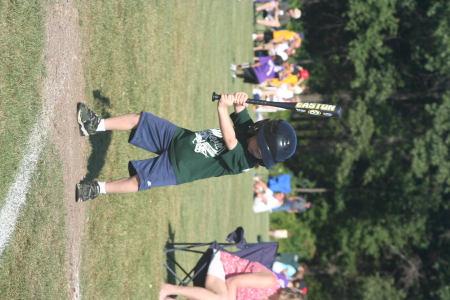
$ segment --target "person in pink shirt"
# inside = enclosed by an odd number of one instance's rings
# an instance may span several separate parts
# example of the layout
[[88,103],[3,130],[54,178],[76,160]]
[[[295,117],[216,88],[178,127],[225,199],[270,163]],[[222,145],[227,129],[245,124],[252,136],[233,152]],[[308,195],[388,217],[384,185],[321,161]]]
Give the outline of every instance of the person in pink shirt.
[[179,295],[191,300],[303,300],[307,298],[297,289],[288,287],[286,288],[281,288],[278,278],[273,272],[258,262],[252,262],[227,252],[222,251],[218,251],[212,260],[209,267],[205,283],[205,288],[201,287],[187,286],[180,286],[163,283],[160,293],[159,300],[172,300],[168,295]]

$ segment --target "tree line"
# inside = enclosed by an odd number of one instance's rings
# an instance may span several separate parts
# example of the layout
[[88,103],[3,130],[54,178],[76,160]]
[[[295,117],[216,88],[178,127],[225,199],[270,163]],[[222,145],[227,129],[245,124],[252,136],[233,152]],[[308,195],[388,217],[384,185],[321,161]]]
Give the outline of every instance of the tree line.
[[[303,101],[313,100],[342,106],[344,113],[341,119],[316,118],[283,111],[282,117],[290,120],[298,133],[298,146],[296,155],[284,164],[296,177],[298,188],[323,189],[321,193],[306,194],[315,205],[314,210],[296,217],[296,221],[308,234],[309,243],[314,239],[314,244],[303,254],[309,266],[310,297],[314,299],[442,299],[450,299],[450,159],[449,155],[450,135],[450,2],[444,0],[312,0],[308,1],[291,1],[292,6],[301,5],[303,14],[300,22],[289,22],[288,29],[306,32],[306,36],[296,60],[311,73],[310,94],[302,96]],[[272,222],[281,222],[280,214],[274,214]]]

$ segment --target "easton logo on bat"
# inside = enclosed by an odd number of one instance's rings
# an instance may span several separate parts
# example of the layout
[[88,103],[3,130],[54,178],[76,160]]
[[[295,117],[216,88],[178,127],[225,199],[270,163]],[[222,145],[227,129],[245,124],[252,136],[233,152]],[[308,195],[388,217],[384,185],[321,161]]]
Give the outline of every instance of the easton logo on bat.
[[316,110],[312,110],[308,111],[309,114],[314,115],[319,115],[322,113],[320,111]]
[[322,110],[333,111],[337,108],[336,107],[335,105],[322,104],[318,103],[306,103],[308,102],[303,103],[299,102],[301,103],[297,103],[295,107],[297,109],[301,108],[306,109],[315,109]]

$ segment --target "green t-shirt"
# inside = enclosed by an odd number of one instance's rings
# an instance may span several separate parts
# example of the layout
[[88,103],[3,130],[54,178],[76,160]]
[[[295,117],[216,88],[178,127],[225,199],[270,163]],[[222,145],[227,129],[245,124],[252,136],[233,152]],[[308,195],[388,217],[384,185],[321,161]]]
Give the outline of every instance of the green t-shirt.
[[234,174],[238,174],[249,170],[256,166],[258,159],[251,154],[248,150],[247,139],[251,137],[246,131],[255,124],[250,117],[246,109],[238,114],[232,113],[230,116],[233,122],[238,143],[235,148],[230,151],[227,148],[219,128],[206,130],[195,132],[182,128],[178,128],[173,136],[169,151],[171,163],[174,169],[179,184],[195,181],[195,180]]

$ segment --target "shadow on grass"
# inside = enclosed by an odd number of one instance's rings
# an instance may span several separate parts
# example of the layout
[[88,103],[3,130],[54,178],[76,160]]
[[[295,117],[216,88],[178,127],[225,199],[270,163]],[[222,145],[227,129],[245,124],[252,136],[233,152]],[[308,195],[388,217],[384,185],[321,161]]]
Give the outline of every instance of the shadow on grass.
[[[177,275],[179,276],[185,281],[190,278],[194,277],[192,282],[194,286],[204,287],[204,285],[206,278],[208,267],[212,257],[212,250],[203,248],[204,251],[200,250],[201,248],[195,248],[188,251],[194,253],[198,260],[194,268],[186,268],[181,262],[176,261],[176,257],[175,253],[178,251],[166,253],[166,264],[175,272],[177,267],[178,269]],[[173,231],[170,222],[168,228],[169,239],[166,244],[175,243],[175,235]],[[175,276],[168,270],[167,278],[167,282],[173,284],[179,284],[179,282]],[[184,269],[185,274],[180,274],[184,271],[180,268]],[[186,273],[190,275],[189,276],[185,275]]]
[[[166,263],[170,269],[174,270],[175,272],[176,268],[176,265],[174,261],[176,261],[176,259],[175,252],[170,252],[166,253]],[[167,244],[176,242],[175,241],[175,233],[172,228],[171,224],[169,221],[168,228],[168,237]],[[167,277],[166,282],[172,284],[177,284],[177,281],[175,277],[171,272],[167,270]]]
[[[88,173],[85,177],[89,180],[93,180],[98,178],[99,174],[105,163],[107,152],[109,147],[111,143],[112,133],[111,131],[106,131],[89,137],[92,146],[92,150],[91,154],[89,158],[87,167]],[[100,115],[102,119],[110,117],[110,114],[106,112],[106,108],[110,106],[110,99],[101,95],[101,90],[93,90],[93,97],[101,103],[102,109]]]

